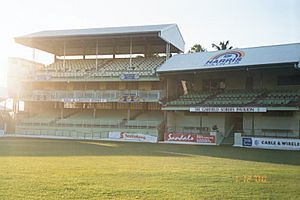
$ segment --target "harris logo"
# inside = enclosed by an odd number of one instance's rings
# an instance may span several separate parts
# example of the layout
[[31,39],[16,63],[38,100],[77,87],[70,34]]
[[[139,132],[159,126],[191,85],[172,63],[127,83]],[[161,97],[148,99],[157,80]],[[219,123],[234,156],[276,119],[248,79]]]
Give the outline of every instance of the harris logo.
[[219,66],[224,65],[239,64],[242,60],[245,54],[243,51],[236,50],[232,50],[224,53],[219,54],[211,58],[206,62],[204,66]]

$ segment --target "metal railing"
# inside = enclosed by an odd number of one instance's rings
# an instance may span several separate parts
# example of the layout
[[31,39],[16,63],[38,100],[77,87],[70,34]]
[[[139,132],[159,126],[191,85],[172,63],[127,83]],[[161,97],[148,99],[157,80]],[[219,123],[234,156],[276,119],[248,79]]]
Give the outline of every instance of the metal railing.
[[163,125],[162,121],[144,120],[145,121],[139,120],[115,120],[93,119],[70,119],[66,118],[68,119],[45,119],[45,121],[44,121],[40,119],[28,119],[18,122],[17,126],[34,126],[55,127],[72,127],[77,128],[75,127],[82,128],[118,128],[139,129],[158,129]]
[[104,102],[111,101],[116,102],[120,102],[124,101],[121,97],[127,96],[138,97],[133,101],[149,101],[153,102],[158,101],[166,95],[166,92],[161,90],[153,90],[149,91],[137,90],[85,90],[87,91],[81,90],[66,91],[64,90],[35,90],[31,91],[24,91],[20,92],[19,97],[24,100],[49,101],[68,101],[91,102],[95,101]]
[[209,135],[210,133],[210,129],[207,127],[201,127],[203,128],[197,127],[190,127],[174,126],[169,126],[166,128],[167,132],[172,132],[186,134],[196,134]]
[[241,133],[243,137],[244,136],[248,136],[261,137],[266,137],[285,138],[300,138],[300,130],[294,129],[271,129],[267,128],[265,129],[248,129],[238,130],[235,132]]

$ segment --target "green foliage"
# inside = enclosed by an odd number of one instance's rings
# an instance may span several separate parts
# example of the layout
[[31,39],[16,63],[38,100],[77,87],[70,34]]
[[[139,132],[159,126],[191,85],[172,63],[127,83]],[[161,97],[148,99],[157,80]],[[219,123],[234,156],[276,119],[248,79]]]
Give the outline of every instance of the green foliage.
[[[6,200],[59,199],[164,199],[267,199],[297,199],[300,195],[299,185],[300,181],[300,157],[299,152],[234,148],[227,146],[216,147],[212,146],[177,145],[109,142],[33,139],[10,138],[0,138],[0,199]],[[255,177],[266,176],[265,182],[256,182]]]
[[217,50],[225,50],[234,48],[231,46],[229,48],[228,44],[229,46],[229,40],[225,41],[227,42],[223,41],[222,41],[218,44],[220,45],[212,44],[212,47],[216,49]]
[[199,44],[196,44],[192,47],[191,48],[189,51],[189,53],[204,52],[208,51],[204,48],[204,47]]

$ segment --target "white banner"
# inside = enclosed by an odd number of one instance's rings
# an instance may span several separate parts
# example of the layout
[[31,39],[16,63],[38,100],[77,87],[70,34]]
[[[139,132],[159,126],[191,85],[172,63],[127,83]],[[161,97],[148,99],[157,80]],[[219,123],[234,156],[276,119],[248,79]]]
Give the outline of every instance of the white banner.
[[157,141],[157,136],[154,136],[141,133],[131,133],[121,132],[115,131],[117,132],[109,132],[108,138],[110,139],[117,140],[131,141],[140,142],[149,142],[156,143]]
[[190,107],[190,112],[267,112],[267,109],[262,107]]
[[5,133],[4,130],[0,129],[0,137],[5,135],[3,134]]
[[244,147],[258,148],[271,149],[294,150],[300,150],[300,139],[289,139],[265,138],[247,137],[242,137],[241,145]]

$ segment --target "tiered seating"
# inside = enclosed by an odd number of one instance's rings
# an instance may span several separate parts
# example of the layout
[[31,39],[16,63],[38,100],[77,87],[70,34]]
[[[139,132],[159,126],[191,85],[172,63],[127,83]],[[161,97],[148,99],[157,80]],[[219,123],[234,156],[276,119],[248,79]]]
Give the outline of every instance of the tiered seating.
[[291,105],[300,103],[300,90],[275,90],[271,91],[263,90],[245,90],[239,89],[241,90],[226,90],[221,92],[214,96],[213,93],[207,92],[202,92],[186,95],[181,96],[177,99],[168,103],[167,105],[170,106],[176,105],[177,106],[202,105],[207,106],[231,106],[260,105],[266,105],[264,106],[273,105]]
[[[96,68],[96,60],[94,59],[89,59],[83,60],[77,59],[75,60],[65,60],[65,65],[64,67],[64,62],[63,60],[59,60],[54,63],[47,66],[47,69],[51,71],[62,72],[84,72],[92,70]],[[108,59],[98,59],[97,62],[97,66],[100,67],[109,61]]]
[[149,58],[133,58],[131,61],[131,68],[130,65],[130,59],[128,58],[117,59],[113,59],[105,65],[99,71],[95,73],[95,76],[114,77],[120,76],[122,73],[133,74],[137,74],[141,76],[151,76],[155,74],[155,69],[159,66],[164,62],[165,58],[163,57],[153,57]]
[[48,124],[52,122],[58,118],[60,117],[60,110],[49,110],[49,111],[41,113],[39,113],[29,118],[26,118],[22,120],[21,121],[22,124]]
[[214,93],[212,92],[201,91],[203,92],[199,92],[191,94],[183,95],[178,98],[180,99],[177,99],[168,103],[168,105],[172,106],[175,105],[181,106],[192,105],[198,104],[202,102]]
[[287,105],[291,103],[299,102],[300,98],[300,90],[273,90],[275,91],[270,91],[266,96],[256,101],[255,104],[262,105]]
[[203,104],[207,106],[221,106],[240,105],[246,105],[252,102],[258,97],[264,93],[264,91],[262,90],[224,90],[226,91],[220,93],[213,98],[206,101]]
[[56,122],[57,124],[64,125],[82,125],[101,126],[118,126],[126,116],[126,113],[119,111],[121,112],[110,111],[106,110],[102,112],[97,114],[95,118],[93,116],[93,111],[91,110],[85,110],[77,113],[73,115],[68,118],[62,119]]
[[160,112],[150,111],[148,112],[146,112],[139,115],[133,120],[128,120],[125,125],[128,127],[151,127],[155,128],[161,125],[162,121],[163,121],[163,117],[161,113]]
[[38,74],[42,75],[45,71],[46,75],[56,78],[71,77],[81,77],[85,76],[92,77],[119,77],[122,73],[133,74],[137,74],[140,76],[151,76],[155,75],[156,69],[159,66],[165,61],[165,57],[152,57],[148,58],[132,58],[130,67],[130,58],[105,59],[98,59],[96,68],[96,59],[78,60],[80,59],[72,60],[59,60],[54,63],[49,65],[46,67],[47,71],[44,70],[38,71]]

